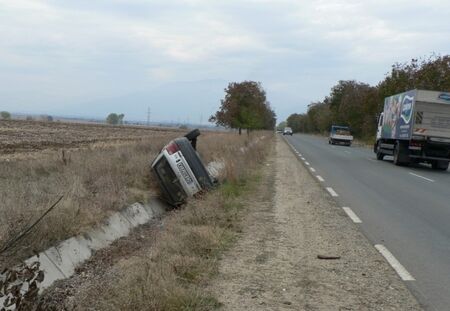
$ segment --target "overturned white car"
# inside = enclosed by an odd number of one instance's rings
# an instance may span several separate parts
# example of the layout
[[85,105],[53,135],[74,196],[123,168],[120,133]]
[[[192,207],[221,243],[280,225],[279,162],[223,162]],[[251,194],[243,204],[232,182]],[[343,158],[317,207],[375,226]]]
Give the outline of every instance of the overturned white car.
[[163,199],[173,206],[177,206],[185,202],[187,197],[191,197],[203,190],[207,190],[214,186],[215,181],[211,176],[203,164],[196,150],[197,137],[201,134],[197,128],[183,137],[177,138],[169,142],[161,151],[157,158],[152,162],[151,166],[159,181],[163,194]]

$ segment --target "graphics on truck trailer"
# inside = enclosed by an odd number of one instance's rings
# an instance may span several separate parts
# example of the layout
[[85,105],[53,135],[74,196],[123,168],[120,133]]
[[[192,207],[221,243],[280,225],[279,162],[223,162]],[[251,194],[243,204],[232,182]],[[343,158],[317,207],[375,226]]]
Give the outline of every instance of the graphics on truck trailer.
[[407,139],[411,136],[412,122],[412,117],[415,97],[416,95],[416,90],[392,96],[385,99],[384,110],[384,120],[382,128],[382,138],[392,138]]

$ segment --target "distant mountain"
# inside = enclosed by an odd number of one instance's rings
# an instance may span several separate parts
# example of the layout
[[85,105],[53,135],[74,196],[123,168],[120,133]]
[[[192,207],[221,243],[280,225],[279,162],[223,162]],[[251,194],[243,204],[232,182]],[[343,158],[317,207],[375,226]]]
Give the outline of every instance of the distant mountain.
[[64,109],[68,115],[104,118],[111,112],[121,113],[125,113],[125,120],[146,120],[148,107],[151,109],[151,120],[161,122],[192,123],[207,123],[207,119],[219,108],[220,102],[224,95],[224,90],[229,82],[217,80],[169,83],[151,87],[147,90],[91,101],[68,106]]

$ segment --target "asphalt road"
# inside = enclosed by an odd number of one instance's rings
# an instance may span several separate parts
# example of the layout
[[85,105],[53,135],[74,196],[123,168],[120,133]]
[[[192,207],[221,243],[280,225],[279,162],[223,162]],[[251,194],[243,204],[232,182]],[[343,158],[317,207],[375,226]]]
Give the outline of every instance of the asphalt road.
[[377,161],[374,153],[368,148],[329,145],[327,139],[315,136],[294,134],[293,136],[286,136],[288,142],[300,153],[299,158],[310,170],[315,177],[321,176],[324,181],[319,181],[325,188],[331,187],[337,195],[336,200],[342,207],[349,207],[362,221],[359,226],[372,243],[384,245],[415,280],[404,281],[426,310],[450,310],[450,171],[435,171],[425,164],[412,167],[400,167],[393,165],[391,157],[386,156],[384,161]]

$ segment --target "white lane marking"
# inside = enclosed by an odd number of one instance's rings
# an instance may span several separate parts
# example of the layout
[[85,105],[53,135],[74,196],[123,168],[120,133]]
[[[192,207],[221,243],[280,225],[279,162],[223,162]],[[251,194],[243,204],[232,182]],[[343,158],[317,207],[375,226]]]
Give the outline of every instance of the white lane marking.
[[305,161],[307,160],[303,157],[300,158],[304,161]]
[[367,158],[367,160],[373,161],[376,162],[380,162],[378,160],[371,158]]
[[326,187],[327,191],[329,192],[332,197],[338,197],[338,195],[334,190],[334,189],[330,187]]
[[352,208],[346,207],[342,207],[343,209],[351,220],[355,223],[362,223],[361,219],[350,209]]
[[319,175],[316,176],[319,181],[324,182],[324,179]]
[[415,279],[405,268],[393,255],[386,247],[380,244],[376,244],[375,247],[384,257],[392,267],[397,273],[403,281],[415,281]]
[[410,172],[409,173],[409,174],[417,177],[421,178],[430,182],[434,182],[434,180],[430,179],[420,175]]
[[308,167],[310,164],[310,163],[306,161],[305,162],[305,163]]
[[303,154],[299,153],[300,156],[303,156],[301,155]]
[[311,167],[311,169],[310,167],[311,172],[316,172],[316,170],[315,169]]

